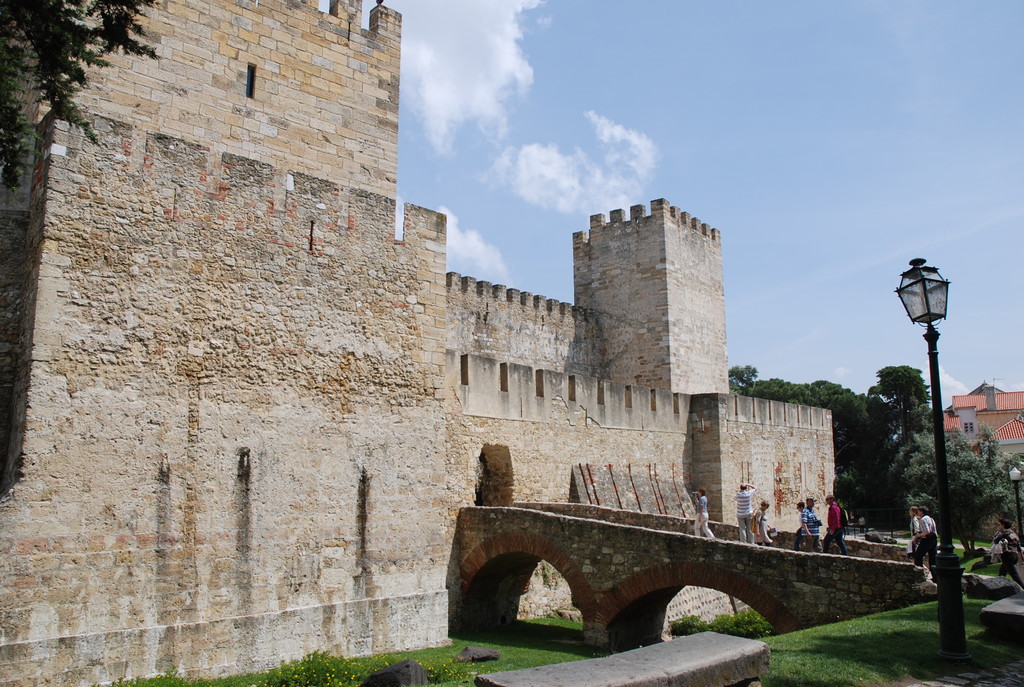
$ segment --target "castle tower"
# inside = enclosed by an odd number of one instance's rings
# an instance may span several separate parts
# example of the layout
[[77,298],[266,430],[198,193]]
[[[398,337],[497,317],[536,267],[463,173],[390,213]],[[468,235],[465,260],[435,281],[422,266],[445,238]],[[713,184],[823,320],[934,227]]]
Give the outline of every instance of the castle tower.
[[608,222],[602,214],[591,216],[589,232],[574,233],[574,277],[576,306],[595,310],[608,321],[601,329],[601,356],[611,379],[690,394],[728,392],[726,337],[720,232],[661,199],[652,201],[650,215],[646,215],[644,205],[631,206],[628,220],[621,209],[612,211]]
[[0,685],[85,685],[168,671],[207,676],[263,669],[317,650],[352,656],[446,643],[449,520],[445,500],[443,414],[445,285],[444,218],[407,205],[403,241],[394,232],[401,15],[381,6],[371,11],[368,30],[360,28],[360,0],[338,0],[321,13],[315,0],[165,0],[146,10],[145,30],[160,59],[114,56],[78,100],[99,137],[95,143],[62,122],[40,121],[42,148],[25,192],[0,209],[0,337],[0,389],[8,398],[1,417],[9,438],[0,473]]

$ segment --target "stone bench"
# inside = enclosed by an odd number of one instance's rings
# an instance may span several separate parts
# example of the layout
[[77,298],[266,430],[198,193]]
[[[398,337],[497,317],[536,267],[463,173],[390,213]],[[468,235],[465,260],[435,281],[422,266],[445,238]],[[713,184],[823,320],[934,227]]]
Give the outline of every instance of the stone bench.
[[601,658],[563,663],[515,671],[500,672],[476,676],[475,683],[478,687],[680,687],[694,685],[702,687],[728,687],[754,684],[769,667],[770,648],[762,642],[709,632],[705,632]]
[[1019,640],[1024,637],[1024,592],[1002,599],[981,609],[980,622],[986,627],[994,630],[1006,632]]

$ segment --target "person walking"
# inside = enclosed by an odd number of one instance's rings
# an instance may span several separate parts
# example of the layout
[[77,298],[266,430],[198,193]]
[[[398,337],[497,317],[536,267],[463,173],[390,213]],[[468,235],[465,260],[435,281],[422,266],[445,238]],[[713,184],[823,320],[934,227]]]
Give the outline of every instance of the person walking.
[[919,512],[917,506],[910,506],[909,511],[910,521],[909,525],[910,533],[910,539],[908,543],[906,552],[908,557],[913,560],[915,553],[918,542],[917,535],[920,531],[920,527]]
[[820,528],[822,523],[814,511],[815,500],[812,496],[805,499],[806,505],[801,514],[801,522],[805,537],[809,538],[809,545],[811,551],[818,552],[822,552],[822,548],[820,538]]
[[823,544],[824,553],[830,553],[830,546],[834,541],[837,545],[841,555],[848,555],[847,548],[845,542],[845,531],[842,521],[842,513],[841,508],[832,494],[827,494],[825,499],[828,506],[826,522],[827,532]]
[[753,497],[756,491],[755,485],[740,482],[739,489],[735,496],[737,508],[737,516],[739,528],[739,540],[744,543],[754,544],[754,537],[751,527],[751,520],[753,516]]
[[1007,575],[1024,590],[1024,585],[1017,567],[1021,553],[1021,544],[1018,534],[1012,529],[1011,522],[1006,518],[998,520],[1001,526],[992,539],[993,545],[1001,543],[1002,547],[1001,564],[999,572],[999,576]]
[[771,546],[773,542],[770,535],[772,534],[767,518],[767,510],[769,506],[769,502],[761,500],[759,510],[755,512],[752,526],[754,530],[755,538],[755,543],[760,546]]
[[920,531],[915,535],[917,544],[914,555],[914,564],[920,568],[923,564],[923,559],[927,554],[929,570],[935,566],[936,547],[937,543],[936,525],[926,506],[918,506]]
[[695,535],[713,539],[716,537],[712,532],[709,527],[708,501],[705,488],[701,487],[695,493],[697,504],[697,511],[694,525],[695,531]]
[[797,527],[794,538],[794,551],[801,551],[801,546],[804,535],[804,530],[802,518],[803,511],[805,507],[805,501],[801,501],[797,503],[796,507],[798,518]]

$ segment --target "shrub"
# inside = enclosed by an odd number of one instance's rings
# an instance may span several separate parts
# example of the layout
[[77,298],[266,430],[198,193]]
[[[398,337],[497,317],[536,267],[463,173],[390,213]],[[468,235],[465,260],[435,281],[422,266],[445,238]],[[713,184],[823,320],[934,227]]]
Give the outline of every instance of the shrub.
[[262,675],[257,683],[257,687],[307,687],[314,685],[321,687],[335,687],[342,685],[357,684],[370,673],[387,664],[392,657],[385,655],[374,657],[370,660],[355,660],[332,656],[326,653],[318,651],[309,654],[301,659],[284,663]]
[[189,687],[191,681],[186,678],[178,676],[174,670],[171,670],[162,675],[152,678],[129,678],[120,679],[113,683],[113,687],[140,687],[143,685],[146,687]]
[[685,636],[707,631],[710,626],[698,616],[692,615],[688,615],[672,621],[670,624],[672,636]]
[[774,630],[770,623],[762,616],[751,608],[732,615],[721,615],[715,618],[709,626],[709,630],[725,634],[754,639],[764,637],[772,634]]

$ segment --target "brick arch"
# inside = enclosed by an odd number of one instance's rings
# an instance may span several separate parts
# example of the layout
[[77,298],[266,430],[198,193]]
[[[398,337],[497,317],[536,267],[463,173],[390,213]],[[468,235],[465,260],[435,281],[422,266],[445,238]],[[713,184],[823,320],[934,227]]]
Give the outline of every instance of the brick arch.
[[779,633],[794,631],[803,626],[795,614],[782,602],[751,578],[728,569],[703,563],[685,563],[679,562],[653,566],[629,577],[615,586],[614,591],[604,594],[600,602],[600,611],[596,620],[606,625],[613,623],[620,613],[641,600],[668,589],[692,585],[709,588],[734,596],[742,600],[767,619]]
[[[463,598],[476,594],[486,594],[495,590],[494,581],[503,566],[521,566],[531,561],[533,566],[541,560],[548,562],[562,575],[571,590],[574,601],[585,621],[595,619],[600,613],[596,593],[580,568],[560,547],[544,537],[528,532],[499,533],[480,543],[460,560],[460,572]],[[528,576],[523,585],[529,585]],[[525,586],[520,591],[525,592]]]

